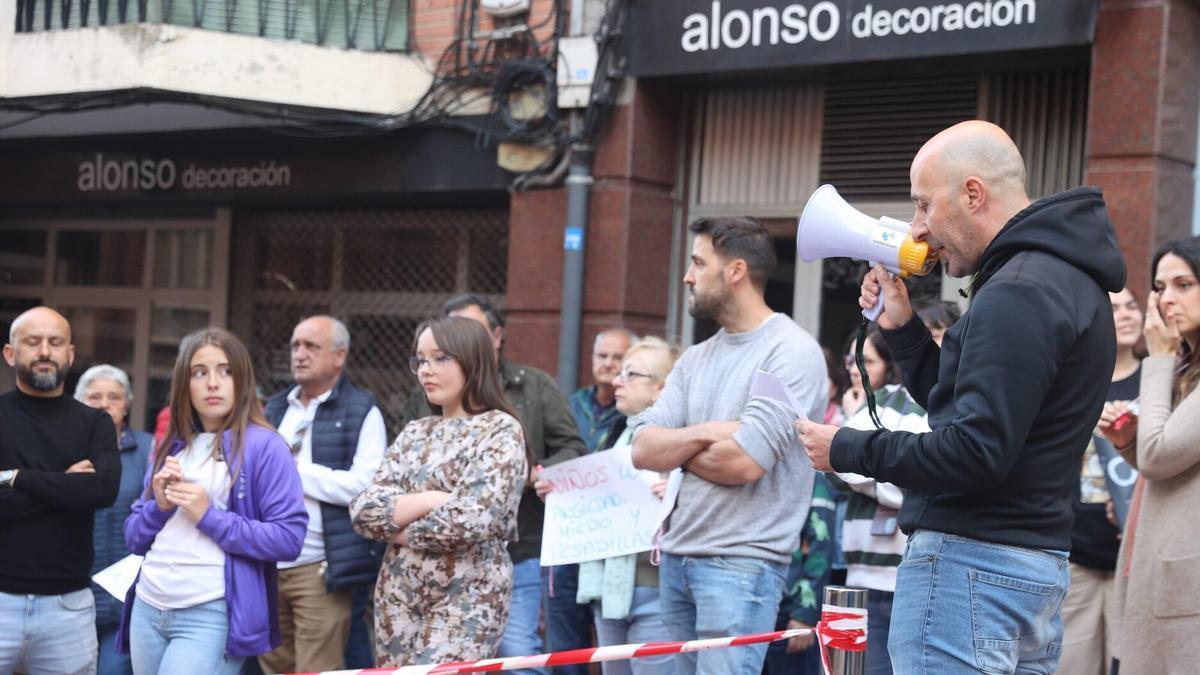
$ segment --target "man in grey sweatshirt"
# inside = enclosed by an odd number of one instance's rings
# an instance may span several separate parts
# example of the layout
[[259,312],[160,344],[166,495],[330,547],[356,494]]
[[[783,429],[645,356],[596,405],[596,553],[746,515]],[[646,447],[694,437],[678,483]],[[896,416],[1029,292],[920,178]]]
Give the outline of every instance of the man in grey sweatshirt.
[[[775,265],[774,249],[764,226],[750,218],[713,218],[694,221],[689,228],[695,235],[690,267],[683,281],[689,289],[689,312],[694,316],[716,321],[722,329],[711,338],[687,350],[674,367],[656,404],[634,419],[633,460],[639,468],[661,471],[684,468],[682,485],[661,542],[660,593],[662,619],[674,641],[772,631],[791,555],[797,549],[812,490],[813,469],[792,427],[797,416],[786,403],[749,393],[756,371],[762,370],[779,378],[800,403],[806,416],[821,420],[827,400],[827,376],[824,358],[817,342],[786,315],[774,313],[765,303],[763,292]],[[681,674],[756,675],[761,672],[766,644],[678,655],[676,663]]]

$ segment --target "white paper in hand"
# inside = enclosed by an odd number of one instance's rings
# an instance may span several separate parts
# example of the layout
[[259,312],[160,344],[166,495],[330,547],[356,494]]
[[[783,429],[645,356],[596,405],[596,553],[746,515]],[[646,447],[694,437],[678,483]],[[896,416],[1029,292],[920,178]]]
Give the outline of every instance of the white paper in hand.
[[675,506],[683,479],[683,473],[681,469],[677,468],[669,472],[667,479],[667,486],[665,494],[657,516],[657,522],[660,527],[673,510]]
[[125,601],[128,591],[135,581],[139,572],[143,557],[131,554],[95,574],[92,578],[99,586],[122,602]]
[[793,412],[799,419],[808,420],[807,415],[803,405],[797,400],[791,391],[781,379],[774,375],[760,369],[755,372],[751,385],[749,395],[751,397],[762,397],[774,400]]

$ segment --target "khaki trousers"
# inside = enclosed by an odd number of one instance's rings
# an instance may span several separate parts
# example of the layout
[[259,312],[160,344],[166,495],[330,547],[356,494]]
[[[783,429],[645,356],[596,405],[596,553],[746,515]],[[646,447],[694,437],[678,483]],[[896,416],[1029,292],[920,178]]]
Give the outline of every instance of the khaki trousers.
[[1071,563],[1070,568],[1070,587],[1061,610],[1064,632],[1061,657],[1057,671],[1059,675],[1107,675],[1113,652],[1111,646],[1115,639],[1115,572],[1098,570]]
[[340,589],[327,594],[323,575],[326,563],[320,562],[297,567],[279,570],[278,595],[282,645],[270,653],[258,658],[264,673],[319,672],[341,669],[349,632],[352,601],[352,589]]

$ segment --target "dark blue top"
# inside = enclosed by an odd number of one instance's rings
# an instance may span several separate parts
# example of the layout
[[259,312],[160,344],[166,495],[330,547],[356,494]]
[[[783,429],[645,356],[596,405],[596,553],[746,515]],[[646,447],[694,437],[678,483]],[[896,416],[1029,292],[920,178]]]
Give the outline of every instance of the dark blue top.
[[[129,552],[125,542],[123,526],[133,503],[141,494],[153,443],[152,435],[124,427],[120,434],[118,446],[121,465],[121,479],[117,498],[112,506],[96,511],[94,520],[93,541],[95,555],[91,573],[94,574],[127,556]],[[91,586],[95,597],[96,621],[98,626],[115,627],[119,624],[122,602],[93,582]]]

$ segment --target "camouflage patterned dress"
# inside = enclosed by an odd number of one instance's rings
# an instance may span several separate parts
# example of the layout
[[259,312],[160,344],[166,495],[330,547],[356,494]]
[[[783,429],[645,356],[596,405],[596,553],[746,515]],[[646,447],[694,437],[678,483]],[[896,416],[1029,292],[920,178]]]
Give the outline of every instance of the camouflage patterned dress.
[[389,449],[370,486],[349,504],[354,527],[362,536],[390,542],[401,530],[393,521],[394,500],[402,495],[431,490],[451,492],[452,499],[407,527],[408,546],[390,545],[386,551],[376,588],[376,653],[381,667],[473,660],[495,656],[508,615],[512,588],[512,567],[506,544],[516,537],[517,508],[528,473],[522,430],[516,419],[497,410],[463,419],[428,417],[409,423]]

